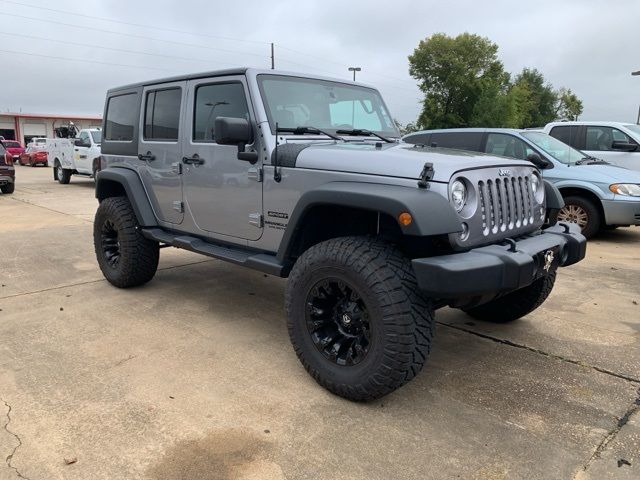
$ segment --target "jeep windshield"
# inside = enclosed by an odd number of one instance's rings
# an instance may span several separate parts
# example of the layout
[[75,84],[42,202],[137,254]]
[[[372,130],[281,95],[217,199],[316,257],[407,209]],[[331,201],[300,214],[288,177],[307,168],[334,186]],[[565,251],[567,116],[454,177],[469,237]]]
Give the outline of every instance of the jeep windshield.
[[584,153],[577,150],[551,136],[541,132],[526,131],[528,132],[522,132],[521,135],[530,141],[546,153],[562,163],[567,164],[574,164],[582,160],[587,156]]
[[312,127],[334,134],[339,131],[367,131],[386,137],[399,137],[399,133],[379,93],[374,89],[338,82],[306,78],[263,74],[258,76],[258,83],[272,133],[275,133],[276,123],[278,127],[291,130],[301,127]]

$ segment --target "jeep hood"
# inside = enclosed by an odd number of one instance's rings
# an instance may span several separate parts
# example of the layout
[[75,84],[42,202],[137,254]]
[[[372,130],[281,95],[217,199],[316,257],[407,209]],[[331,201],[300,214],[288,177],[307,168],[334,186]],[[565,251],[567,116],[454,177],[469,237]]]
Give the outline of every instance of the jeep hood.
[[383,144],[378,148],[375,143],[363,142],[352,142],[350,143],[321,143],[311,144],[299,152],[296,161],[296,167],[314,169],[357,173],[413,179],[418,179],[425,163],[432,163],[434,171],[433,181],[448,182],[457,171],[481,167],[532,166],[529,162],[461,150],[439,148],[421,147],[403,143],[397,144]]

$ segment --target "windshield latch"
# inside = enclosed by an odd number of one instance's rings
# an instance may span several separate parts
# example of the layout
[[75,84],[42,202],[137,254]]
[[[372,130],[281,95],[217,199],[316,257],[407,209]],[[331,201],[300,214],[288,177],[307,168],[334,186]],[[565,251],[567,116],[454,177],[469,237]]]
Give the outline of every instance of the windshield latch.
[[425,163],[421,173],[420,178],[418,182],[418,187],[428,189],[430,184],[428,182],[432,180],[434,176],[435,172],[434,168],[432,163]]

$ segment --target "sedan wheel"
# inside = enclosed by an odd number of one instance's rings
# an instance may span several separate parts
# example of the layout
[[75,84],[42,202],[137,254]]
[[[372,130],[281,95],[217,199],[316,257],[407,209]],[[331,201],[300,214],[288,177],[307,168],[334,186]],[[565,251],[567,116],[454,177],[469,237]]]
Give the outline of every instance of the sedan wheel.
[[563,222],[572,223],[576,223],[582,229],[584,229],[588,223],[588,215],[585,209],[580,206],[576,205],[567,205],[562,208],[558,214],[558,220]]

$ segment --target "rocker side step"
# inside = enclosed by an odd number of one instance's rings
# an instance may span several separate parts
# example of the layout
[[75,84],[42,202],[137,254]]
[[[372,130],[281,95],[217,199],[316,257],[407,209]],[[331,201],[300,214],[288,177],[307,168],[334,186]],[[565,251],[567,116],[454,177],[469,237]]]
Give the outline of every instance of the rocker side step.
[[166,231],[160,228],[141,228],[142,234],[147,238],[176,247],[250,268],[272,275],[284,277],[284,267],[277,259],[275,255],[260,253],[251,250],[230,246],[211,243],[199,238],[182,234],[175,234]]

